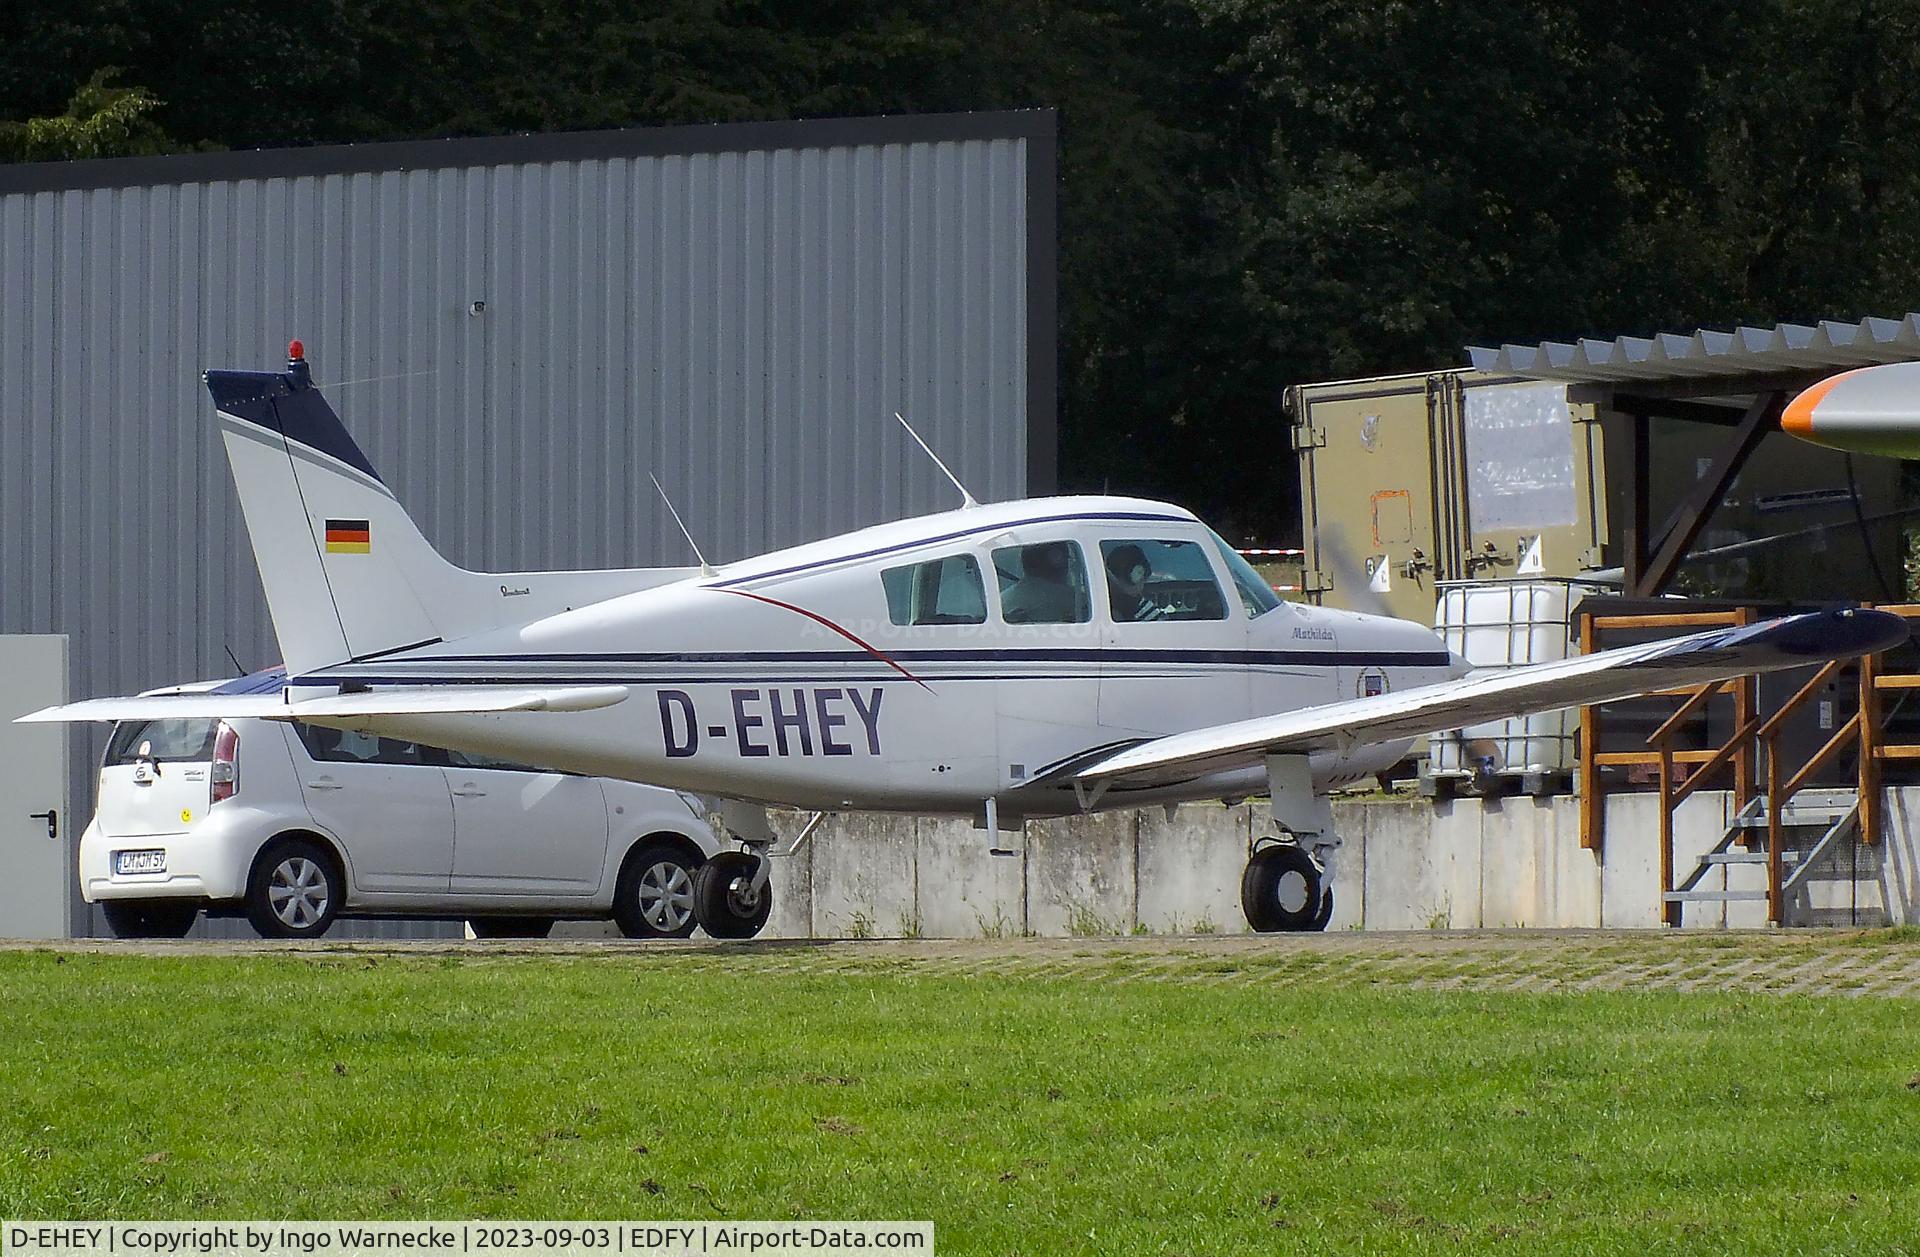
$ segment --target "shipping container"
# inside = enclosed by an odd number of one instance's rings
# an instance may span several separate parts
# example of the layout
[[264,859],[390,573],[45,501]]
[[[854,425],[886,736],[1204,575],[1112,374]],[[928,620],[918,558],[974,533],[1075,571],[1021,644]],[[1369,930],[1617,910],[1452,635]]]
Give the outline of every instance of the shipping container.
[[[1630,419],[1569,398],[1566,384],[1465,369],[1297,386],[1285,397],[1302,485],[1303,597],[1323,604],[1431,622],[1445,582],[1550,577],[1618,580],[1630,519]],[[1900,466],[1895,460],[1850,457],[1774,433],[1764,438],[1707,522],[1670,587],[1672,592],[1745,600],[1853,598],[1885,601],[1904,597]],[[1733,435],[1730,426],[1657,418],[1649,423],[1649,521],[1656,540],[1692,485],[1707,474]]]
[[1296,387],[1288,397],[1301,478],[1306,596],[1330,606],[1379,611],[1430,624],[1442,582],[1540,575],[1570,577],[1602,564],[1607,522],[1601,440],[1591,406],[1569,404],[1565,385],[1458,370]]

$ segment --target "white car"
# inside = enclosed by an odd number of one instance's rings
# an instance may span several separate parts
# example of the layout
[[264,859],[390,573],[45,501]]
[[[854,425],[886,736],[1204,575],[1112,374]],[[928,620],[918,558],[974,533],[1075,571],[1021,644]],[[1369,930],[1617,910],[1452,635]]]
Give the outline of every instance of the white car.
[[693,930],[693,872],[722,846],[696,797],[627,782],[542,771],[406,742],[288,722],[240,719],[124,722],[115,727],[101,767],[97,812],[81,839],[77,865],[84,899],[99,903],[117,937],[180,937],[201,912],[246,916],[264,937],[317,938],[340,916],[465,917],[477,937],[540,937],[560,918],[611,918],[629,938],[687,937]]

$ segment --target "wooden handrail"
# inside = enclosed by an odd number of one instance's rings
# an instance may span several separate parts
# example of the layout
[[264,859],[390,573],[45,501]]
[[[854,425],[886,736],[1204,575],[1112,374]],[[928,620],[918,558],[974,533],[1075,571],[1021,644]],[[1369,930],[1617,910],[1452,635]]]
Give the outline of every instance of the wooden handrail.
[[1689,718],[1714,696],[1724,691],[1730,680],[1723,680],[1698,687],[1682,705],[1646,739],[1647,746],[1658,747],[1663,743],[1675,727]]
[[1789,716],[1793,714],[1814,691],[1831,680],[1850,660],[1835,660],[1825,665],[1763,724],[1753,735],[1761,741],[1770,740]]
[[1689,777],[1676,788],[1672,796],[1672,803],[1675,808],[1705,783],[1713,773],[1740,754],[1749,744],[1761,722],[1757,715],[1748,719],[1725,744],[1699,765]]
[[[1656,750],[1643,751],[1605,752],[1593,758],[1599,766],[1640,766],[1658,764],[1661,752]],[[1673,761],[1678,764],[1695,765],[1704,763],[1716,755],[1717,751],[1703,749],[1674,751],[1668,752]]]
[[1857,735],[1861,725],[1861,715],[1857,712],[1846,723],[1842,725],[1800,770],[1783,787],[1784,794],[1789,798],[1800,790],[1821,767],[1849,741]]
[[1711,627],[1737,625],[1742,612],[1737,611],[1719,612],[1692,612],[1668,614],[1646,614],[1587,617],[1596,630],[1680,627]]
[[1880,744],[1875,747],[1875,758],[1882,760],[1920,760],[1920,745],[1906,744]]

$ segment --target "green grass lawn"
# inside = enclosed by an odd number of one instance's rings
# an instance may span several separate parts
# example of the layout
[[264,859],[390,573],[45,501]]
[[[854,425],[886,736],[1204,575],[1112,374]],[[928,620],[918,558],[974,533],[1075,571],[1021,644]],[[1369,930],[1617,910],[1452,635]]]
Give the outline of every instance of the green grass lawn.
[[1386,1251],[1898,1252],[1920,1250],[1920,1003],[1893,1000],[1669,993],[1498,994],[1209,980],[1125,979],[1098,957],[1045,974],[953,975],[898,962],[815,964],[804,951],[713,956],[141,956],[26,952],[0,955],[0,1217],[931,1218],[943,1253]]

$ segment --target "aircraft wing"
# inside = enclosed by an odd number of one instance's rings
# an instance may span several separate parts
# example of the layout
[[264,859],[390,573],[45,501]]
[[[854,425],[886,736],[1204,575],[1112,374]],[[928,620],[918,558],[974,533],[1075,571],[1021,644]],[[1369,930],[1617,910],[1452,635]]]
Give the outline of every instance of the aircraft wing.
[[1135,788],[1176,783],[1218,772],[1262,764],[1268,754],[1338,750],[1366,743],[1389,742],[1511,716],[1633,697],[1657,690],[1694,686],[1745,674],[1781,670],[1877,652],[1906,642],[1910,628],[1900,617],[1878,610],[1847,610],[1809,613],[1539,664],[1470,675],[1462,679],[1243,720],[1154,739],[1110,754],[1077,769],[1070,779],[1089,784],[1107,783]]
[[236,694],[202,693],[97,699],[46,708],[17,718],[16,723],[240,718],[341,720],[358,717],[523,712],[577,712],[609,707],[629,697],[628,687],[617,685],[575,686],[446,686],[387,689],[318,697],[288,702],[282,694]]

